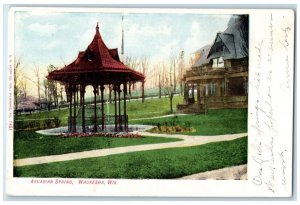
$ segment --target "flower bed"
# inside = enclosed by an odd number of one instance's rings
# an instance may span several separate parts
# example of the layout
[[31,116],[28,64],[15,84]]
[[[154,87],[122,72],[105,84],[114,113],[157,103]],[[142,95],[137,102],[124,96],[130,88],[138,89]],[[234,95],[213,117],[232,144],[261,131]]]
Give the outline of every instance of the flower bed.
[[67,133],[60,135],[64,138],[71,137],[103,137],[120,138],[141,138],[142,136],[136,133],[127,133],[123,132],[125,133]]

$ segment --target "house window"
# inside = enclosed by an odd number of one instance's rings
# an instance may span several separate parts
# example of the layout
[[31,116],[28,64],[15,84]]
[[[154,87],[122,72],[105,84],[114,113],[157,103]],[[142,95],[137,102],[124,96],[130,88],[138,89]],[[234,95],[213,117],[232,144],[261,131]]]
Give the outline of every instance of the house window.
[[216,83],[215,82],[211,82],[210,85],[210,94],[211,96],[215,96],[216,94]]
[[223,68],[224,66],[224,61],[222,57],[217,58],[213,59],[213,63],[212,67],[215,68]]
[[225,95],[225,80],[222,80],[222,85],[221,83],[222,91],[222,95]]
[[222,55],[219,59],[218,57],[218,67],[224,67],[224,61]]
[[207,83],[205,86],[205,95],[208,96],[209,92],[209,87]]
[[223,46],[224,48],[222,41],[221,40],[217,42],[216,41],[215,47],[215,51],[218,52],[222,52],[223,50]]

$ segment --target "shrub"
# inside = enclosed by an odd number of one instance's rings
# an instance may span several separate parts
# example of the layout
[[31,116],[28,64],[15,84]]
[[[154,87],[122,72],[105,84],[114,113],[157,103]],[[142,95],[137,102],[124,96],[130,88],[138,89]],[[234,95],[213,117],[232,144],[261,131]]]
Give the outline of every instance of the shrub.
[[33,130],[46,129],[58,127],[60,126],[61,122],[58,118],[49,118],[45,119],[39,119],[21,120],[15,120],[14,123],[14,130],[18,131],[21,130]]

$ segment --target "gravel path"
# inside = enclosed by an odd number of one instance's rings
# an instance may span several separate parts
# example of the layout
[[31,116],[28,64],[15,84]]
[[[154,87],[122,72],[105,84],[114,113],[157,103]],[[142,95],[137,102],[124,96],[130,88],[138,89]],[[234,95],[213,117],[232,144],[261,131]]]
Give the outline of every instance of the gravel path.
[[[163,143],[154,144],[140,145],[112,148],[106,149],[102,149],[87,151],[72,153],[57,155],[46,156],[29,158],[21,159],[14,160],[14,166],[22,166],[40,164],[56,162],[72,160],[88,158],[105,156],[124,153],[152,150],[159,149],[179,147],[183,147],[200,145],[212,142],[224,141],[231,140],[243,137],[247,135],[247,133],[240,133],[238,134],[217,135],[213,136],[197,136],[181,135],[173,134],[175,135],[161,134],[154,134],[158,137],[165,137],[183,139],[182,141]],[[140,132],[141,135],[146,136],[153,136],[153,133],[144,132]]]

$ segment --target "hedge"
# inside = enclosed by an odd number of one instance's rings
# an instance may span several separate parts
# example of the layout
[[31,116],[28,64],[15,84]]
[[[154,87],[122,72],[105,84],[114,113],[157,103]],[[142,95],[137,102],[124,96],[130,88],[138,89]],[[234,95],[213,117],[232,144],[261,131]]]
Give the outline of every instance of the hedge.
[[61,122],[58,118],[49,118],[45,119],[35,119],[19,120],[15,120],[14,123],[14,130],[33,130],[46,129],[58,127],[60,126]]

